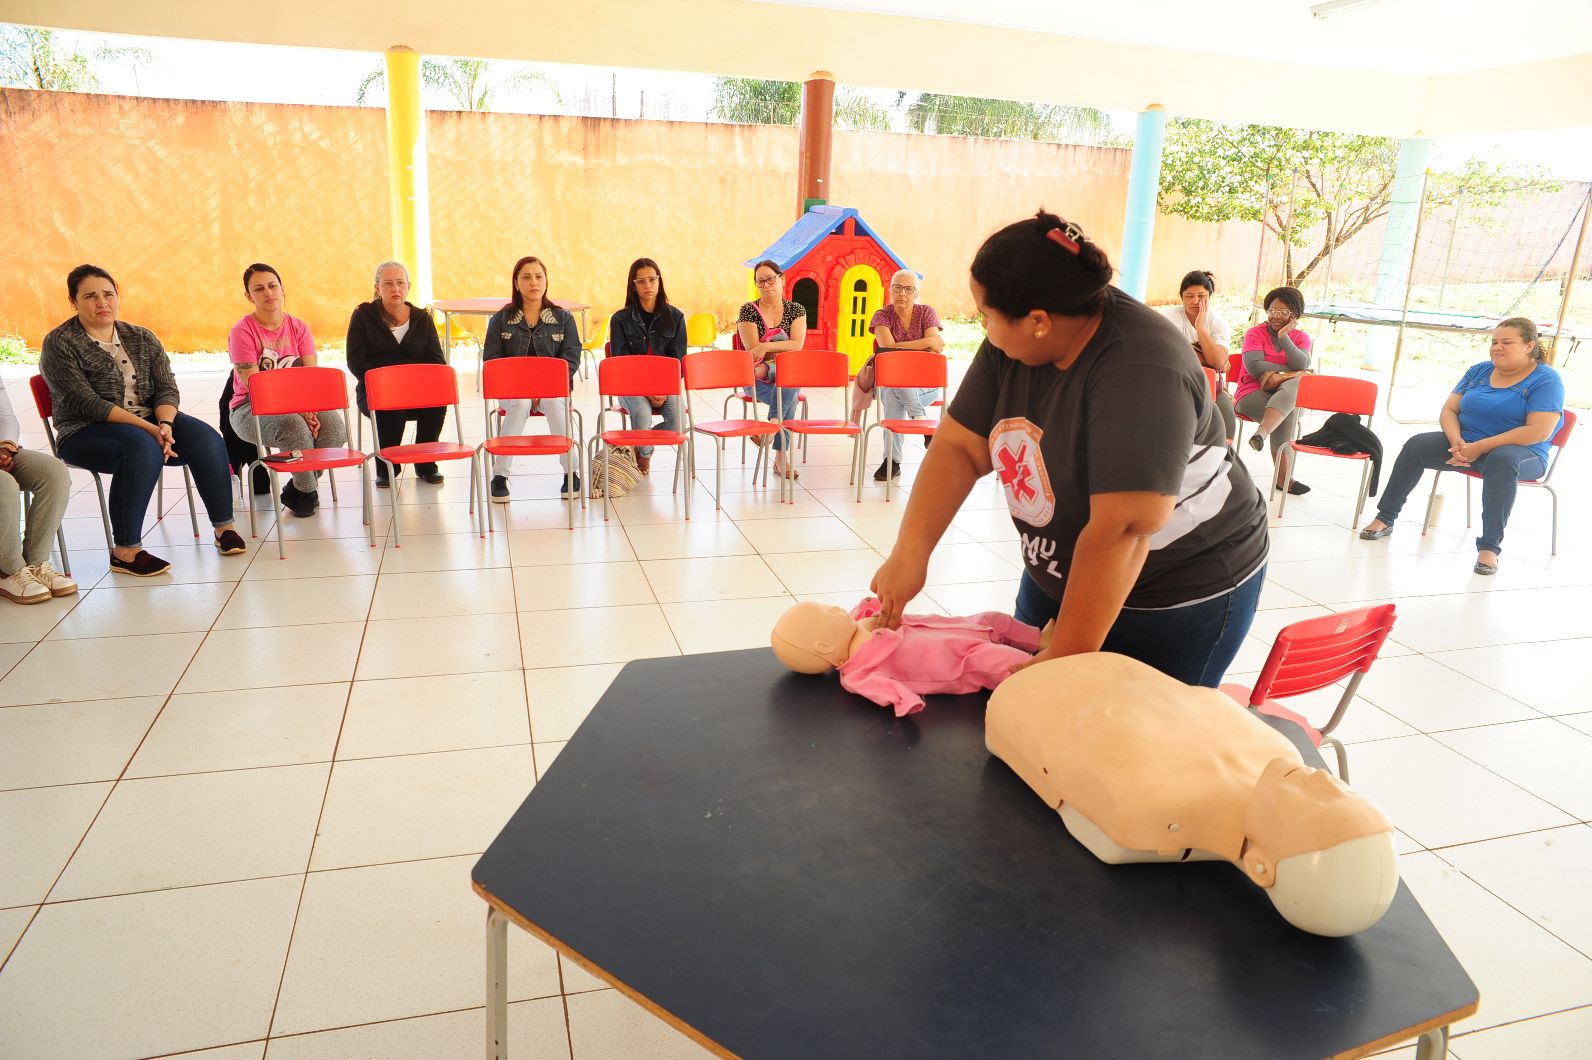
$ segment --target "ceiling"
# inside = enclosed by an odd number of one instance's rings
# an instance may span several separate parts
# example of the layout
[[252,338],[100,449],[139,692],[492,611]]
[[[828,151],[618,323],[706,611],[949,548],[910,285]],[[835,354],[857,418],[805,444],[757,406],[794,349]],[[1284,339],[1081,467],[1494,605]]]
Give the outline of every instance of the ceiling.
[[1055,0],[895,0],[747,0],[751,2],[941,20],[1246,59],[1281,60],[1346,69],[1435,76],[1570,56],[1592,49],[1592,0],[1374,0],[1369,6],[1319,19],[1310,14],[1313,0],[1114,0],[1110,3],[1081,4]]
[[1592,0],[1394,0],[1324,21],[1311,19],[1307,0],[1129,0],[1085,6],[1053,0],[822,0],[653,0],[458,0],[445,8],[424,0],[389,0],[379,5],[328,4],[321,0],[274,0],[265,7],[186,0],[122,0],[106,5],[66,4],[58,0],[0,0],[0,21],[109,33],[375,51],[402,44],[425,53],[800,80],[819,69],[845,83],[1137,111],[1156,103],[1175,115],[1401,136],[1439,136],[1577,127],[1592,123]]

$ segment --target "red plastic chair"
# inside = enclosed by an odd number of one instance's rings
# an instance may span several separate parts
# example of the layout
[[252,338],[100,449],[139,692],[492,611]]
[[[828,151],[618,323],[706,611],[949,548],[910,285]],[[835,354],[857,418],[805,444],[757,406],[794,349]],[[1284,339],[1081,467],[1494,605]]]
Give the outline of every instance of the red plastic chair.
[[[66,461],[60,456],[57,439],[53,429],[53,397],[43,376],[36,374],[29,379],[31,393],[53,455],[70,466],[89,473],[96,487],[108,551],[114,548],[106,498],[100,474]],[[200,536],[197,521],[197,512],[194,505],[190,473],[185,462],[174,459],[167,461],[166,466],[181,466],[193,534],[196,539]],[[164,475],[157,482],[157,519],[164,518],[163,489]],[[63,573],[70,574],[64,550],[64,531],[59,537],[62,549]]]
[[[849,358],[841,352],[820,350],[798,350],[781,353],[776,356],[776,407],[783,408],[783,392],[788,389],[802,389],[832,387],[840,390],[841,408],[849,410]],[[861,426],[852,420],[817,419],[798,418],[784,421],[781,426],[786,439],[787,462],[792,459],[793,435],[809,436],[814,435],[846,436],[853,439],[852,465],[854,474],[860,475],[858,460]],[[790,467],[791,474],[780,477],[783,496],[794,504],[794,467]]]
[[[696,469],[695,434],[701,433],[720,440],[720,453],[725,438],[769,438],[779,433],[779,426],[757,418],[758,402],[750,403],[751,419],[725,419],[701,423],[695,421],[690,397],[693,391],[733,388],[751,385],[754,379],[752,366],[745,352],[736,350],[710,350],[687,355],[683,361],[687,431],[690,438],[690,463],[694,477]],[[767,448],[760,446],[752,474],[755,481],[761,464],[764,487],[767,483],[769,461]],[[715,509],[719,510],[722,491],[722,459],[715,459]]]
[[[1550,451],[1548,464],[1542,478],[1518,481],[1520,486],[1544,488],[1550,496],[1552,512],[1551,547],[1550,554],[1556,556],[1558,518],[1557,493],[1549,482],[1562,457],[1563,451],[1577,421],[1576,412],[1565,408],[1560,426],[1550,441]],[[1466,498],[1466,529],[1471,527],[1471,481],[1483,478],[1479,472],[1455,467],[1441,470],[1458,474],[1465,478]],[[1435,475],[1423,523],[1422,536],[1430,529],[1439,476]]]
[[396,493],[399,485],[397,474],[398,465],[469,459],[471,463],[470,486],[470,514],[477,516],[478,482],[478,451],[463,443],[456,372],[451,366],[424,363],[395,365],[370,370],[365,377],[366,404],[372,412],[444,407],[452,406],[458,442],[426,442],[375,448],[380,442],[373,434],[373,457],[386,461],[395,494],[392,505],[395,548],[401,548],[400,506]]
[[[939,388],[943,390],[947,385],[947,360],[942,354],[916,350],[881,351],[875,358],[875,373],[876,387]],[[892,466],[886,477],[886,502],[892,501],[894,461],[891,456],[892,434],[933,436],[940,421],[924,419],[881,419],[865,427],[859,438],[859,451],[856,480],[858,503],[862,500],[864,477],[860,472],[866,468],[868,438],[872,431],[879,429],[885,431],[885,463]]]
[[[578,457],[585,451],[583,417],[570,401],[566,407],[576,422],[577,438],[562,435],[533,435],[493,436],[493,429],[498,420],[489,403],[494,400],[568,400],[570,396],[568,365],[562,358],[534,357],[501,358],[486,362],[482,374],[483,399],[485,403],[486,439],[477,451],[496,456],[561,456],[573,449]],[[577,491],[572,487],[575,471],[565,473],[569,513],[569,528],[573,530]],[[488,486],[485,480],[491,466],[484,454],[480,459],[483,480],[479,495],[486,498]],[[491,531],[491,504],[485,504],[485,527]]]
[[[683,432],[650,429],[606,431],[603,427],[608,410],[604,401],[608,397],[681,395],[681,362],[672,356],[632,355],[606,358],[598,364],[599,417],[597,434],[591,444],[603,443],[603,483],[609,480],[609,464],[606,446],[672,446],[680,450],[670,492],[678,492],[689,454],[685,448],[686,436]],[[691,482],[686,477],[685,518],[689,521]],[[604,489],[604,522],[610,519],[608,490]]]
[[[1290,720],[1301,726],[1315,745],[1330,744],[1336,752],[1340,779],[1348,783],[1349,775],[1346,752],[1341,742],[1329,735],[1340,722],[1390,632],[1396,617],[1396,607],[1392,603],[1296,622],[1280,630],[1264,666],[1251,690],[1235,684],[1223,684],[1219,689],[1238,702],[1262,714]],[[1282,706],[1275,700],[1300,695],[1331,685],[1349,673],[1351,677],[1330,719],[1317,730],[1302,716]]]
[[[337,468],[359,466],[361,473],[362,515],[367,526],[370,546],[375,548],[373,508],[368,462],[371,458],[361,450],[342,447],[301,449],[302,459],[288,460],[281,454],[272,455],[263,439],[258,417],[267,416],[342,411],[347,420],[348,404],[344,373],[336,368],[299,366],[253,373],[248,381],[250,407],[255,419],[256,447],[263,456],[245,465],[241,478],[250,479],[256,466],[263,466],[270,477],[273,499],[279,496],[278,474],[327,470],[335,505],[337,498],[335,484],[330,472]],[[286,559],[281,514],[279,510],[276,525],[280,559]],[[255,507],[249,504],[251,538],[256,535]]]
[[[744,405],[757,405],[753,384],[748,384],[745,388],[736,390],[726,397],[723,404],[722,415],[727,421],[730,417],[730,403],[739,400]],[[798,392],[796,402],[799,417],[805,417],[809,410],[808,400],[805,394]],[[732,328],[731,348],[744,353],[746,349],[736,329]],[[743,436],[741,460],[744,465],[746,457],[746,444]],[[806,461],[805,438],[803,438],[803,461]],[[721,454],[725,448],[725,441],[721,438],[720,443]]]
[[1216,370],[1206,366],[1201,367],[1206,376],[1209,388],[1211,399],[1215,399],[1220,389],[1220,375]]
[[[1225,380],[1226,384],[1232,386],[1236,392],[1237,385],[1244,372],[1243,353],[1229,353],[1229,365]],[[1235,450],[1242,441],[1243,424],[1257,422],[1237,411],[1236,401],[1234,411],[1236,423],[1235,437],[1231,443]]]
[[[1341,377],[1309,374],[1300,377],[1296,405],[1298,412],[1314,411],[1364,416],[1368,425],[1374,414],[1377,396],[1377,385],[1371,381]],[[1369,482],[1371,454],[1364,452],[1344,454],[1325,447],[1301,444],[1297,441],[1290,441],[1285,459],[1284,482],[1277,515],[1282,516],[1293,479],[1294,465],[1300,453],[1362,462],[1362,477],[1351,529],[1356,529],[1366,501]]]

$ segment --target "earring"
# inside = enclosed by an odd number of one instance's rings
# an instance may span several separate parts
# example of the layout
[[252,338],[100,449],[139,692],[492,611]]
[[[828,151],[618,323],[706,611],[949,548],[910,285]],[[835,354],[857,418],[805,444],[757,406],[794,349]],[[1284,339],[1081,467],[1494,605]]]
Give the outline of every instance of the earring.
[[1036,338],[1042,338],[1046,335],[1047,331],[1046,329],[1036,329],[1034,334]]

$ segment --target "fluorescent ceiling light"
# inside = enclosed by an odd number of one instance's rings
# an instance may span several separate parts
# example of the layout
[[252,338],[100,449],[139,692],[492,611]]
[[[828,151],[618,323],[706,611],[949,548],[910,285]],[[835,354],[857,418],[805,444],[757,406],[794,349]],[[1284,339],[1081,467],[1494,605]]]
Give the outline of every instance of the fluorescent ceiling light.
[[1339,15],[1382,4],[1387,0],[1328,0],[1328,2],[1317,4],[1310,7],[1310,13],[1315,19],[1322,20]]

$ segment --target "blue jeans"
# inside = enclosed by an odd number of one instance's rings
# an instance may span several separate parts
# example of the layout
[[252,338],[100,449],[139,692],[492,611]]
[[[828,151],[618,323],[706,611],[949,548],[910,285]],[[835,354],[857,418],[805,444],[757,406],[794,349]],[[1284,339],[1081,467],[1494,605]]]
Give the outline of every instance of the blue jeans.
[[[630,416],[630,428],[635,430],[656,429],[680,431],[679,396],[671,395],[666,398],[663,408],[656,410],[656,415],[662,416],[662,422],[653,427],[652,419],[655,412],[648,397],[632,396],[620,397],[620,401],[628,411]],[[642,446],[637,448],[637,454],[642,457],[650,457],[655,449],[651,446]]]
[[[1200,603],[1168,609],[1152,610],[1123,609],[1110,629],[1101,650],[1129,656],[1187,684],[1216,688],[1231,664],[1251,626],[1265,577],[1264,567],[1233,590]],[[1059,614],[1059,602],[1048,597],[1026,570],[1019,585],[1014,615],[1020,621],[1039,628]]]
[[[757,381],[755,385],[755,395],[757,400],[769,406],[769,418],[775,418],[774,408],[776,388],[776,383]],[[784,388],[781,410],[777,418],[783,421],[795,418],[797,399],[800,392],[798,388]],[[784,448],[784,433],[774,435],[773,449],[778,452]]]
[[[884,419],[915,419],[928,417],[928,408],[943,397],[941,388],[915,388],[881,387],[879,391]],[[903,435],[888,434],[890,441],[890,459],[895,463],[900,463],[903,451]]]
[[[1529,448],[1517,445],[1505,445],[1488,452],[1470,467],[1482,475],[1481,534],[1476,540],[1476,549],[1500,554],[1504,529],[1518,491],[1518,480],[1539,478],[1546,470],[1542,459]],[[1391,527],[1425,470],[1449,470],[1449,443],[1443,432],[1428,432],[1411,437],[1401,449],[1378,504],[1378,518]]]
[[[69,463],[111,477],[108,503],[114,543],[121,547],[140,547],[142,540],[142,529],[149,502],[165,465],[159,443],[148,432],[131,424],[102,422],[83,427],[60,444],[60,456]],[[221,434],[201,420],[178,411],[172,429],[177,454],[169,466],[187,464],[213,527],[222,527],[234,522],[228,460]]]

